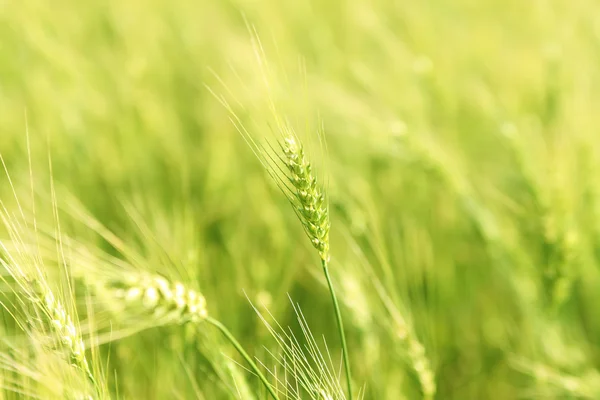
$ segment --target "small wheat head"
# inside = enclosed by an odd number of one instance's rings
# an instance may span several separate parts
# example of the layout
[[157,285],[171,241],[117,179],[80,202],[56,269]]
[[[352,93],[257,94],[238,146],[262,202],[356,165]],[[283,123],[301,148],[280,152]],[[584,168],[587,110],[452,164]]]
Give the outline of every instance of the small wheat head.
[[307,159],[302,146],[295,137],[290,135],[283,140],[282,147],[285,157],[284,161],[289,173],[288,177],[293,187],[292,189],[293,193],[291,200],[310,240],[313,245],[319,252],[321,258],[325,261],[329,261],[329,240],[330,222],[327,202],[324,193],[320,188],[315,177],[312,172],[312,168],[310,163]]
[[157,317],[180,322],[180,323],[191,322],[199,322],[203,320],[208,316],[205,299],[202,295],[195,291],[187,288],[179,282],[173,283],[162,277],[157,275],[145,275],[132,276],[128,279],[121,281],[112,281],[109,286],[114,290],[115,296],[124,300],[130,304],[134,303],[141,304],[144,309],[152,313]]
[[427,400],[435,398],[436,389],[435,376],[431,366],[430,362],[425,353],[425,350],[423,346],[416,338],[410,335],[406,338],[408,349],[408,355],[411,361],[413,367],[416,373],[425,399]]
[[44,285],[40,285],[41,289],[41,299],[43,299],[43,308],[49,317],[50,327],[55,333],[58,338],[67,351],[71,363],[82,370],[93,383],[95,380],[88,364],[85,352],[85,346],[80,334],[71,317],[67,312],[61,302],[55,298],[54,294],[49,289],[44,287]]

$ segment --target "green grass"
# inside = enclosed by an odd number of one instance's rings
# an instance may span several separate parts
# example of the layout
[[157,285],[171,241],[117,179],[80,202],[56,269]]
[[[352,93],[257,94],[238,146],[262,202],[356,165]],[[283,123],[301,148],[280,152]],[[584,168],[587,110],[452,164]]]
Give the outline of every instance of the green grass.
[[[319,265],[319,257],[292,208],[245,139],[273,138],[291,129],[300,137],[329,203],[329,270],[343,319],[355,399],[557,399],[600,398],[600,151],[600,46],[600,6],[591,0],[546,2],[449,0],[427,2],[379,0],[325,1],[115,1],[0,1],[0,154],[10,178],[0,173],[0,302],[0,399],[92,397],[118,399],[266,399],[270,393],[229,341],[209,322],[165,320],[114,297],[104,282],[125,273],[158,275],[204,296],[209,316],[227,328],[262,371],[281,399],[348,399],[341,342],[328,285]],[[65,308],[84,343],[92,381],[69,358],[63,330],[52,329],[52,316],[36,300],[42,286]]]

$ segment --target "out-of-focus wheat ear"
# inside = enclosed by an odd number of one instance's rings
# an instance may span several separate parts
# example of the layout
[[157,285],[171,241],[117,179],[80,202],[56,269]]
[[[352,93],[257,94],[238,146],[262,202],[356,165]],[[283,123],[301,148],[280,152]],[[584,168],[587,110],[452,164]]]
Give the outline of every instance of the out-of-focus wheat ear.
[[60,341],[68,353],[71,363],[82,370],[87,376],[94,386],[98,385],[88,363],[85,351],[85,347],[79,331],[76,327],[71,317],[66,311],[60,301],[56,299],[52,291],[44,285],[38,285],[40,290],[40,299],[43,299],[43,307],[49,319],[51,329],[55,332]]
[[[46,269],[38,250],[33,252],[24,239],[29,232],[27,219],[1,154],[0,159],[13,193],[19,211],[20,217],[10,213],[0,200],[0,223],[6,230],[14,246],[10,248],[0,241],[0,265],[11,277],[17,300],[24,309],[35,310],[35,319],[28,315],[25,322],[19,320],[15,316],[15,321],[25,330],[31,333],[31,324],[39,319],[39,324],[33,330],[40,329],[44,335],[48,334],[56,346],[73,367],[84,373],[99,396],[100,388],[86,357],[85,348],[77,321],[53,291],[48,283]],[[52,185],[52,199],[58,233],[57,247],[62,245],[56,210],[56,200]],[[64,260],[64,254],[61,247],[59,260]],[[34,222],[34,229],[37,237],[37,228]],[[30,180],[32,174],[30,165]]]
[[140,306],[160,320],[172,323],[181,323],[190,322],[197,323],[203,321],[208,315],[205,298],[199,293],[191,289],[186,288],[183,284],[178,282],[172,283],[162,276],[146,274],[135,275],[131,274],[121,279],[114,279],[106,283],[108,288],[113,290],[114,296],[131,306],[135,305]]
[[576,375],[572,375],[556,369],[552,368],[547,365],[518,357],[514,357],[509,360],[510,365],[516,370],[524,374],[529,376],[535,380],[534,385],[538,390],[542,387],[553,389],[556,393],[556,398],[569,398],[596,399],[600,398],[600,372],[594,369],[582,370]]
[[137,273],[128,274],[112,274],[110,279],[104,282],[103,286],[113,292],[113,296],[132,308],[140,308],[153,315],[159,324],[172,323],[188,323],[199,324],[206,322],[218,328],[250,366],[253,371],[259,378],[274,399],[279,400],[276,391],[263,374],[256,364],[229,330],[219,321],[209,316],[206,305],[206,300],[200,293],[186,287],[181,282],[172,282],[157,274]]

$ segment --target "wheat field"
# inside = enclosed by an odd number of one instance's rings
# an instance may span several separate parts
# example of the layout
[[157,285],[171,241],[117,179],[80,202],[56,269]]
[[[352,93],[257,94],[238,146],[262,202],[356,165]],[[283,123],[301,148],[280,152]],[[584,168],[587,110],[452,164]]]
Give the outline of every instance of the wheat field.
[[228,399],[327,400],[600,399],[600,4],[595,1],[435,0],[427,2],[397,0],[218,1],[162,0],[0,0],[0,399]]

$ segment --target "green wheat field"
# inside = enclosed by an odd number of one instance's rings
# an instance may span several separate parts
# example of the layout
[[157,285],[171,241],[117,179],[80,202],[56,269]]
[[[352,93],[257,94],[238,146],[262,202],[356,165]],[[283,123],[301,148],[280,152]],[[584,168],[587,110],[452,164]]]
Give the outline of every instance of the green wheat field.
[[525,1],[521,0],[317,0],[295,1],[257,0],[0,0],[0,399],[136,400],[155,399],[329,400],[600,399],[600,3],[590,0]]

